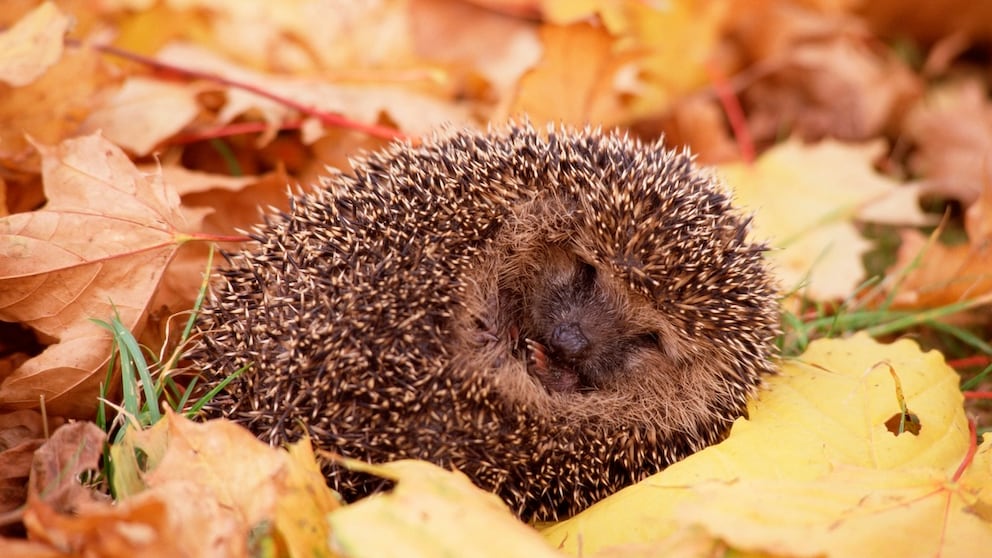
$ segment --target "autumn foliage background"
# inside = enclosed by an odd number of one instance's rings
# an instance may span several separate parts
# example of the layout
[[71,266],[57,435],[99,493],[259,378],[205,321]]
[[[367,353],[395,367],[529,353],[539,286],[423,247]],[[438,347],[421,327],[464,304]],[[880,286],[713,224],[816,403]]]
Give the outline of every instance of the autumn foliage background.
[[[330,166],[347,171],[349,157],[399,139],[411,141],[442,126],[481,128],[510,119],[623,128],[640,137],[688,147],[727,180],[740,202],[756,211],[756,235],[771,241],[788,311],[798,319],[882,308],[910,318],[953,306],[943,322],[972,336],[963,341],[940,327],[908,327],[898,332],[941,350],[963,377],[972,378],[992,362],[987,304],[992,296],[992,111],[989,99],[992,8],[984,2],[910,0],[668,0],[416,0],[279,2],[224,0],[4,0],[0,15],[0,412],[0,509],[9,535],[34,537],[19,550],[56,555],[106,541],[106,526],[118,520],[151,522],[154,542],[140,548],[168,554],[209,546],[177,536],[163,509],[209,498],[180,492],[134,506],[77,513],[97,497],[77,484],[63,484],[58,496],[41,497],[38,467],[62,463],[59,452],[35,455],[55,427],[70,419],[92,419],[113,347],[111,335],[92,321],[117,315],[153,355],[169,358],[204,277],[210,243],[234,250],[265,207],[286,208],[286,191],[307,188]],[[244,552],[242,532],[265,514],[213,526],[219,554]],[[62,450],[101,447],[101,436],[77,421]],[[982,429],[988,422],[981,381],[971,387],[970,410]],[[242,439],[228,430],[195,434],[172,417],[173,436]],[[300,464],[299,485],[312,489],[314,471]],[[215,519],[223,515],[218,504],[195,511]],[[83,519],[71,524],[58,513],[72,509]],[[273,456],[272,470],[291,467]],[[185,524],[209,521],[183,515]]]

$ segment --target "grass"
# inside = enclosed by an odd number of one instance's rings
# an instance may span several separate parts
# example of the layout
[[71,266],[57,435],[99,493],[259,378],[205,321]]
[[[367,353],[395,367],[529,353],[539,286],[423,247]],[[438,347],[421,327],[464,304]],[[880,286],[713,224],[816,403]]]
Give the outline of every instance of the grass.
[[[243,373],[244,369],[236,371],[194,401],[189,400],[196,391],[197,377],[184,386],[176,382],[173,373],[183,353],[189,344],[198,313],[206,296],[213,256],[211,249],[204,278],[192,309],[175,348],[167,359],[159,358],[152,350],[142,346],[121,320],[117,311],[109,321],[93,319],[94,323],[110,331],[115,347],[108,363],[106,376],[101,385],[100,398],[95,423],[108,434],[111,444],[119,443],[130,428],[143,429],[155,424],[163,417],[162,404],[177,412],[192,418],[211,400],[232,381]],[[119,366],[120,372],[121,400],[119,404],[110,403],[110,388],[114,386],[115,372]],[[111,480],[113,464],[107,445],[104,452],[102,478]],[[116,416],[110,420],[111,411],[116,411]]]

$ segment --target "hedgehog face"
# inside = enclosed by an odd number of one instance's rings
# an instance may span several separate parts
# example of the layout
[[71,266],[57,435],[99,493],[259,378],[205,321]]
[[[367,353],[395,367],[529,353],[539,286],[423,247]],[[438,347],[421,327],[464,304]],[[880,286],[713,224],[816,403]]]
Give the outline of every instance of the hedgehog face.
[[[633,374],[639,363],[650,361],[656,364],[665,357],[660,348],[659,333],[637,325],[633,310],[636,303],[615,287],[610,277],[600,273],[596,267],[562,247],[545,247],[543,257],[536,259],[541,265],[525,270],[524,276],[514,278],[516,292],[512,295],[519,305],[509,329],[518,335],[519,358],[527,358],[529,371],[550,393],[572,393],[614,388]],[[500,305],[504,308],[514,308],[513,300]]]

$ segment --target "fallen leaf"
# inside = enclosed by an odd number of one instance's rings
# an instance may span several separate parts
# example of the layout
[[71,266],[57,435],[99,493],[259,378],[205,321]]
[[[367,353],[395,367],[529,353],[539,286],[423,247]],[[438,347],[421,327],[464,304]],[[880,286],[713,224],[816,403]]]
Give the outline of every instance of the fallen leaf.
[[[569,553],[589,555],[612,545],[639,543],[664,544],[681,526],[680,508],[705,499],[699,489],[715,481],[725,484],[765,481],[805,483],[813,493],[820,481],[842,466],[892,473],[926,469],[953,473],[967,450],[969,435],[956,373],[935,350],[923,354],[915,342],[904,340],[884,346],[862,333],[849,339],[815,340],[801,357],[784,363],[780,374],[768,379],[768,386],[748,406],[748,419],[738,419],[726,441],[705,449],[655,475],[600,502],[575,517],[547,528],[542,534],[554,545],[562,544]],[[920,434],[893,434],[885,423],[901,410],[894,379],[898,378],[907,408],[920,419]]]
[[205,21],[197,21],[197,27],[203,29],[199,36],[200,42],[240,64],[280,73],[300,75],[342,68],[402,68],[410,65],[409,4],[408,0],[385,0],[374,2],[355,2],[348,0],[330,0],[295,4],[291,10],[281,3],[205,0],[170,0],[168,4],[193,14],[206,14]]
[[770,142],[782,136],[783,132],[809,140],[816,140],[828,137],[852,141],[862,141],[878,136],[894,124],[920,94],[921,86],[919,79],[903,62],[890,53],[873,49],[868,42],[852,36],[832,36],[824,40],[794,45],[775,70],[758,80],[744,92],[743,102],[747,108],[749,130],[759,141]]
[[172,412],[167,412],[165,420],[168,426],[165,434],[167,441],[160,461],[143,478],[149,488],[175,481],[194,479],[209,490],[221,506],[234,511],[239,523],[250,529],[273,514],[281,480],[287,473],[285,455],[275,451],[244,428],[226,420],[217,420],[202,424],[190,421]]
[[873,0],[869,2],[853,2],[854,6],[858,13],[863,15],[876,31],[884,37],[905,37],[909,36],[922,41],[931,42],[956,34],[962,35],[973,41],[987,40],[992,38],[992,5],[984,2],[975,2],[971,0],[947,0],[937,3],[926,0]]
[[[698,488],[698,497],[679,508],[679,523],[688,526],[703,526],[716,538],[736,549],[778,555],[835,557],[862,556],[917,556],[970,557],[983,555],[992,545],[992,524],[970,511],[973,506],[992,504],[987,495],[980,500],[982,488],[992,483],[992,475],[956,483],[945,471],[923,468],[898,471],[840,467],[813,483],[788,480],[748,480],[731,483],[716,483]],[[903,533],[897,537],[885,537],[879,533]]]
[[49,69],[62,55],[64,35],[69,26],[69,18],[58,9],[52,2],[46,2],[41,4],[11,27],[0,33],[0,80],[11,86],[23,86],[35,81]]
[[60,59],[37,80],[26,86],[16,88],[0,85],[0,163],[8,170],[34,174],[40,171],[39,153],[27,140],[28,135],[37,142],[52,145],[74,135],[82,122],[97,103],[101,89],[113,80],[111,67],[107,64],[100,53],[88,48],[70,48],[65,51]]
[[245,532],[236,530],[229,510],[222,508],[193,481],[172,484],[116,504],[104,503],[83,505],[71,515],[59,513],[41,501],[32,501],[25,513],[24,522],[32,539],[74,556],[98,556],[110,558],[197,556],[224,558],[248,556]]
[[542,49],[537,30],[537,25],[524,19],[507,17],[490,9],[481,8],[466,2],[452,2],[445,0],[413,0],[409,7],[411,47],[417,55],[431,61],[447,63],[449,67],[448,71],[466,75],[463,80],[471,79],[471,74],[479,73],[494,90],[495,99],[507,101],[521,76],[540,59]]
[[[859,235],[852,222],[857,217],[882,217],[886,222],[918,225],[930,222],[915,203],[916,190],[902,188],[898,183],[875,172],[871,163],[881,152],[882,144],[847,145],[832,141],[824,141],[815,145],[804,145],[795,139],[780,144],[763,154],[753,166],[738,164],[723,165],[720,169],[742,205],[756,211],[753,238],[770,241],[772,249],[769,255],[784,289],[788,291],[804,285],[803,294],[817,300],[841,299],[853,292],[863,279],[862,255],[871,245]],[[893,204],[904,209],[905,215],[879,214],[879,204]]]
[[905,134],[918,146],[910,159],[910,168],[920,175],[926,192],[959,200],[967,207],[978,198],[984,185],[992,181],[992,106],[989,102],[986,89],[977,78],[953,81],[932,89],[924,100],[915,105],[905,118]]
[[893,287],[897,289],[892,301],[895,308],[932,308],[987,297],[992,293],[992,180],[988,180],[979,198],[966,210],[965,223],[968,240],[966,244],[946,245],[913,230],[900,231],[901,242],[896,261],[887,275],[902,279]]
[[544,25],[539,33],[544,50],[541,60],[521,78],[513,101],[508,111],[510,116],[526,115],[534,124],[560,122],[581,125],[590,122],[614,123],[618,121],[617,93],[612,82],[620,67],[630,59],[614,54],[613,39],[603,28],[584,23],[579,23],[566,27]]
[[[326,112],[346,115],[356,121],[367,124],[379,123],[381,114],[387,114],[400,129],[412,135],[422,134],[442,124],[471,125],[474,121],[465,107],[407,88],[394,85],[372,84],[336,84],[320,80],[281,75],[269,75],[239,67],[209,51],[189,45],[173,44],[159,52],[157,59],[180,67],[205,72],[259,88],[308,107]],[[226,123],[246,113],[259,114],[271,129],[259,140],[260,145],[270,141],[281,124],[291,116],[298,118],[295,110],[283,104],[239,88],[228,88],[226,92],[226,102],[217,116],[217,122]]]
[[92,423],[86,422],[77,422],[62,426],[34,453],[28,487],[29,503],[33,500],[42,501],[53,510],[64,513],[71,513],[86,503],[105,501],[103,497],[92,489],[82,486],[79,479],[81,474],[98,470],[106,438],[106,434]]
[[37,411],[22,410],[0,415],[0,513],[10,512],[22,506],[27,498],[27,486],[35,451],[45,443],[48,433],[45,428],[57,429],[64,421],[52,416],[47,423]]
[[331,547],[351,558],[419,557],[442,556],[508,556],[547,557],[560,556],[533,529],[519,522],[497,497],[476,487],[463,474],[447,471],[423,461],[406,460],[380,465],[371,465],[349,460],[344,463],[350,468],[393,480],[397,484],[391,492],[377,494],[332,512],[329,516],[332,533]]
[[326,517],[344,504],[328,487],[308,438],[304,438],[288,447],[289,465],[285,484],[277,502],[274,521],[274,528],[280,542],[288,550],[287,555],[301,558],[311,556],[317,553],[316,549],[324,549],[329,546],[331,538],[330,524]]
[[[173,520],[168,527],[171,537],[194,549],[201,537],[212,537],[218,547],[243,546],[250,534],[272,540],[286,556],[310,556],[327,547],[329,532],[325,516],[341,504],[328,487],[307,441],[297,442],[286,451],[272,448],[258,440],[246,429],[226,420],[214,420],[199,425],[171,412],[166,412],[166,418],[147,430],[131,430],[120,443],[111,446],[111,458],[114,465],[114,483],[123,505],[152,498],[162,503]],[[191,495],[204,505],[204,512],[191,509]]]
[[142,77],[132,77],[125,81],[121,88],[92,111],[80,127],[80,133],[102,132],[104,137],[138,155],[147,155],[162,141],[180,131],[196,117],[200,108],[196,98],[201,86],[171,83]]
[[141,174],[119,149],[96,135],[66,141],[54,148],[37,146],[43,157],[43,173],[48,204],[43,210],[4,217],[0,222],[0,319],[24,323],[50,343],[43,352],[23,364],[0,383],[0,408],[34,408],[44,396],[49,413],[64,416],[87,416],[92,412],[111,351],[111,335],[89,319],[108,319],[117,311],[126,327],[139,334],[148,304],[169,261],[187,237],[181,231],[191,227],[179,217],[177,195],[158,176]]

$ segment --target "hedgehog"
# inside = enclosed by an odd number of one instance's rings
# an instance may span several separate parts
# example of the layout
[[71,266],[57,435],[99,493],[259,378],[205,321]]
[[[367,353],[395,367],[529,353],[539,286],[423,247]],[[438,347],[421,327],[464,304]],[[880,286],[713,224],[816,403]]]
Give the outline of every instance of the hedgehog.
[[[198,319],[199,345],[187,356],[211,388],[245,367],[206,407],[207,415],[231,418],[274,445],[306,436],[328,452],[371,462],[418,458],[464,473],[478,485],[500,496],[521,519],[549,521],[571,516],[598,500],[722,439],[773,366],[778,319],[775,286],[764,258],[765,246],[749,240],[750,217],[736,209],[726,188],[687,152],[593,128],[550,127],[542,132],[527,124],[511,123],[485,131],[445,130],[414,144],[402,141],[353,161],[351,173],[331,172],[310,192],[293,194],[288,211],[270,214],[250,232],[253,244],[227,257]],[[382,482],[330,462],[322,464],[330,485],[349,501],[383,488]]]

